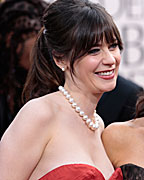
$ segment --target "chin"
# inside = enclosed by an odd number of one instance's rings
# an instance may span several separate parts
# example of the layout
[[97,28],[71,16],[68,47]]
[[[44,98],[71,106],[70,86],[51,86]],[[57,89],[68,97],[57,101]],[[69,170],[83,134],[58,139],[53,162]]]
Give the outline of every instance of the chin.
[[115,87],[115,86],[112,88],[110,88],[105,91],[106,92],[112,91]]
[[116,83],[114,83],[110,85],[106,85],[102,88],[101,89],[103,93],[106,92],[112,91],[116,86]]

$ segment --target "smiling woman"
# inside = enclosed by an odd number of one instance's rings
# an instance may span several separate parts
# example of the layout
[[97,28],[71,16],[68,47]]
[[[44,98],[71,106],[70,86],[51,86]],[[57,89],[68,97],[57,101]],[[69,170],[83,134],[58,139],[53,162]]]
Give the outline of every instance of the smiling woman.
[[48,6],[43,15],[43,26],[39,33],[32,53],[31,64],[23,94],[23,99],[27,102],[17,115],[13,122],[4,135],[1,142],[0,157],[0,177],[3,179],[21,179],[25,180],[46,179],[61,179],[65,180],[70,179],[86,179],[99,178],[100,180],[117,178],[117,180],[122,180],[122,173],[119,168],[115,171],[110,161],[107,156],[101,140],[101,134],[104,128],[103,120],[99,117],[95,111],[98,102],[103,93],[112,89],[115,87],[121,56],[120,53],[123,48],[121,38],[118,30],[112,18],[103,7],[87,0],[57,0]]
[[103,41],[105,42],[101,42],[101,45],[95,45],[95,47],[92,47],[84,57],[82,57],[82,61],[78,61],[80,62],[76,63],[75,68],[77,65],[76,72],[77,70],[76,76],[79,80],[80,78],[78,74],[80,74],[82,84],[78,86],[81,86],[84,91],[85,87],[85,84],[87,85],[86,87],[89,88],[91,88],[86,90],[88,91],[93,89],[93,93],[98,92],[96,93],[101,93],[112,90],[115,87],[116,83],[121,56],[120,55],[120,50],[118,44],[113,43],[107,44],[107,42]]

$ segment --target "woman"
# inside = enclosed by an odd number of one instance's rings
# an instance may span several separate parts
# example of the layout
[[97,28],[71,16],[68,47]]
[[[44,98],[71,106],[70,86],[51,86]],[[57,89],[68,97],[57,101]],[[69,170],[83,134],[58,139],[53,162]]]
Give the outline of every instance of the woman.
[[40,18],[47,4],[42,0],[6,0],[0,3],[0,138],[15,116],[22,106],[21,97],[22,91],[26,78],[27,73],[29,68],[30,52],[36,38],[36,36],[42,25],[41,26]]
[[126,122],[120,123],[113,123],[106,128],[103,132],[102,137],[105,148],[110,159],[115,168],[121,167],[123,173],[124,179],[125,180],[140,180],[144,179],[144,127],[144,91],[139,97],[136,107],[136,115],[135,119]]
[[113,167],[105,152],[101,139],[101,134],[104,128],[103,120],[95,113],[96,106],[98,101],[104,92],[112,90],[115,86],[121,57],[120,52],[122,49],[122,43],[119,32],[110,15],[100,5],[84,0],[57,0],[48,7],[45,12],[43,18],[43,22],[44,26],[41,30],[37,39],[32,55],[32,64],[28,76],[24,91],[24,98],[27,102],[17,115],[13,122],[4,135],[1,142],[0,159],[0,175],[1,179],[19,179],[24,180],[28,179],[32,180],[39,179],[52,179],[56,180],[61,179],[65,180],[72,179],[82,180],[83,179],[97,179],[101,180],[114,179],[121,180],[122,178],[120,167],[114,172]]

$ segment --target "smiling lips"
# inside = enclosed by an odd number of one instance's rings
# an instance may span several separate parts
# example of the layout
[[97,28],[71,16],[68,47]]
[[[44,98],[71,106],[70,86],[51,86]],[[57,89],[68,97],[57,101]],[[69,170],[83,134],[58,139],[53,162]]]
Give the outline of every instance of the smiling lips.
[[106,80],[113,79],[115,74],[114,72],[114,68],[113,70],[110,70],[98,72],[94,73],[99,77]]

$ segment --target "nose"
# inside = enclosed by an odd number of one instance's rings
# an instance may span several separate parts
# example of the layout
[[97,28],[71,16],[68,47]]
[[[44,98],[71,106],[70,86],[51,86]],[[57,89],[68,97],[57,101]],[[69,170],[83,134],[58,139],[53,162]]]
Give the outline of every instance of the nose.
[[115,64],[116,60],[112,53],[109,49],[105,49],[107,50],[104,50],[103,55],[103,64],[111,66],[111,65]]

